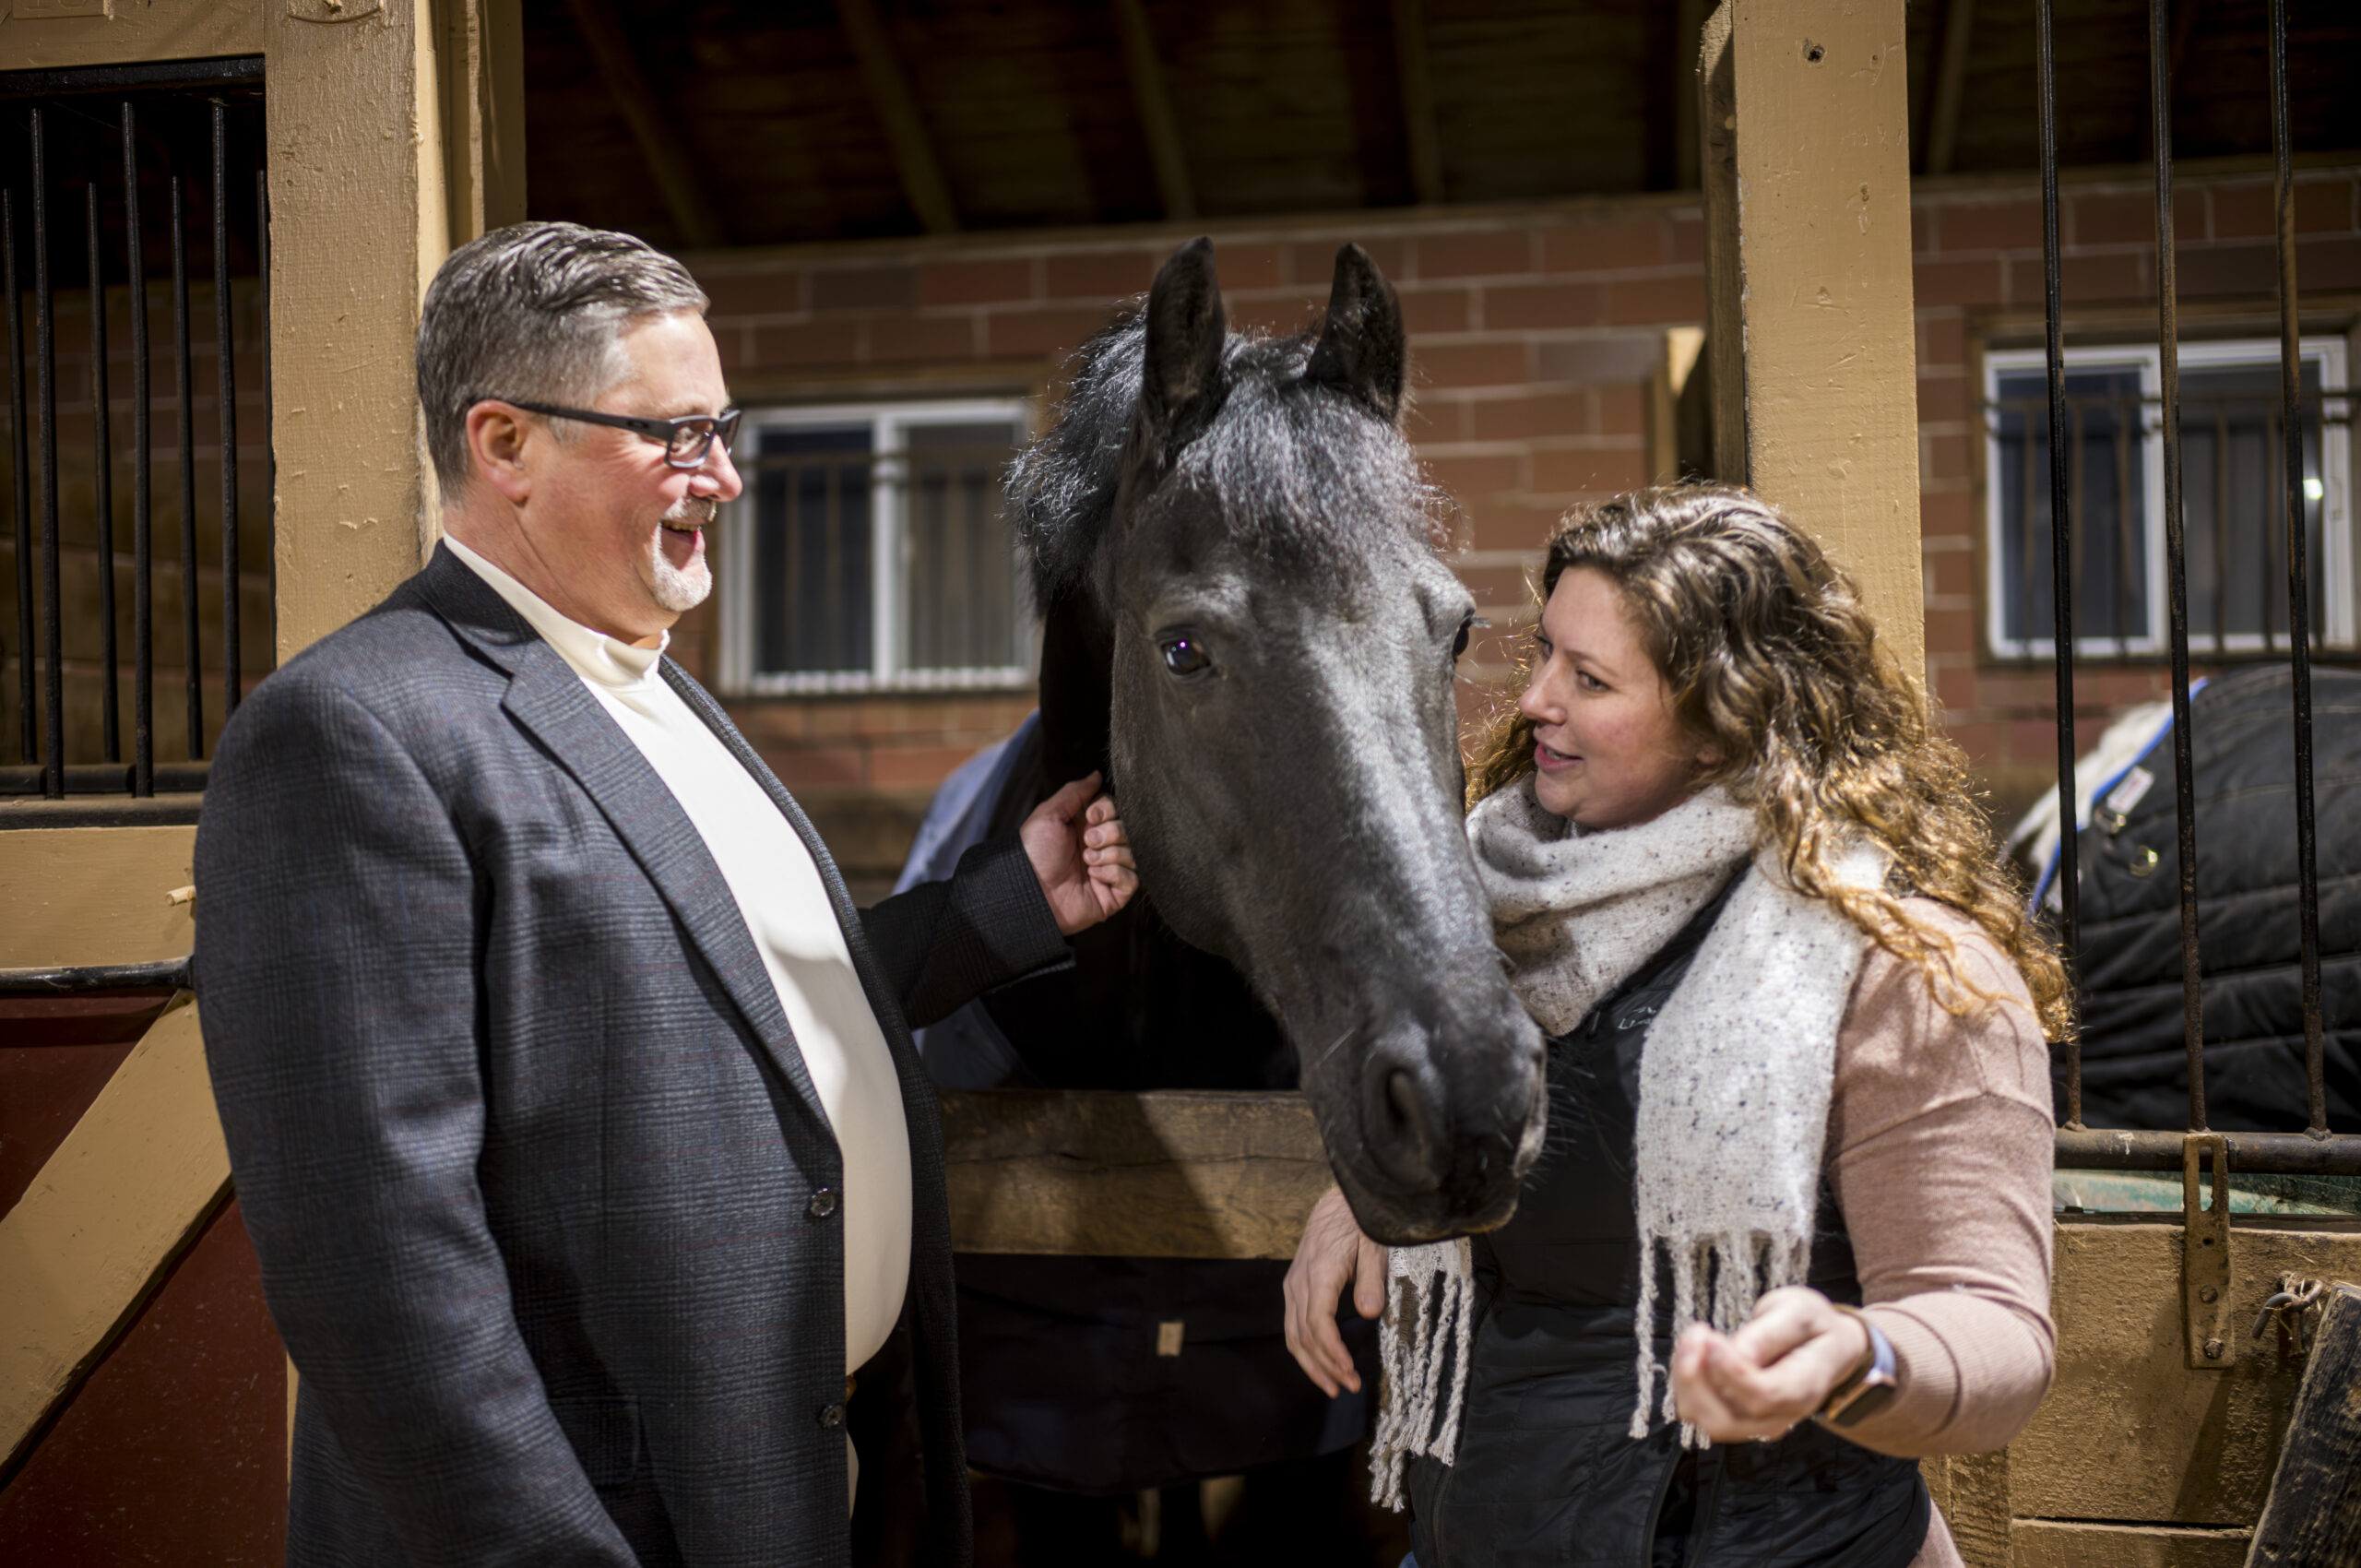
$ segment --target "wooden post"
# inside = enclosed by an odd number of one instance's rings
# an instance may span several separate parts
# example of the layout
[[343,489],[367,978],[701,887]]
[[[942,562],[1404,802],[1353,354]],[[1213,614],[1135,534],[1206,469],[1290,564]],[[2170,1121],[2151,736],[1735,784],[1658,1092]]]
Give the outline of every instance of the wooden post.
[[2343,1568],[2361,1560],[2361,1289],[2340,1282],[2328,1292],[2309,1360],[2289,1422],[2275,1474],[2246,1561],[2250,1568]]
[[[1824,543],[1856,579],[1899,666],[1916,679],[1924,670],[1904,0],[1726,0],[1704,30],[1701,89],[1708,203],[1709,333],[1716,398],[1716,468],[1734,480],[1726,370],[1742,361],[1743,479]],[[1717,74],[1726,62],[1729,109],[1718,116]]]

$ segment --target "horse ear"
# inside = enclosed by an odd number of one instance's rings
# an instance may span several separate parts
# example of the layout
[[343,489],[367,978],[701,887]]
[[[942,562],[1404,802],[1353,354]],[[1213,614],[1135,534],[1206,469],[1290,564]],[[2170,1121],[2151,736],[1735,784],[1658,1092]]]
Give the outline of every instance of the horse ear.
[[1389,423],[1399,418],[1406,374],[1406,342],[1398,299],[1366,252],[1357,244],[1346,244],[1337,252],[1331,297],[1321,335],[1303,374],[1306,380],[1333,386],[1363,403]]
[[1210,238],[1200,237],[1179,249],[1158,270],[1147,303],[1143,387],[1139,407],[1141,431],[1152,448],[1169,453],[1181,444],[1217,403],[1222,353],[1228,332]]

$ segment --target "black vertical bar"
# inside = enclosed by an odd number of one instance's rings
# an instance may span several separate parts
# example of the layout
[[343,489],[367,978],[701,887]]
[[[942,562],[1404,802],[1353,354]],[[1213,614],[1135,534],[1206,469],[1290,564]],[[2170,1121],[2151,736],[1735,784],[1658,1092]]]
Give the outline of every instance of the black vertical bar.
[[101,261],[99,178],[94,167],[86,188],[88,277],[93,434],[93,473],[101,642],[102,756],[107,763],[121,762],[114,540],[113,527],[112,475],[105,291]]
[[2214,527],[2213,531],[2214,561],[2213,632],[2214,653],[2219,658],[2226,653],[2229,559],[2230,472],[2231,437],[2227,404],[2217,404],[2214,453]]
[[[2062,327],[2052,0],[2037,0],[2036,36],[2043,215],[2053,569],[2053,591],[2059,818],[2059,859],[2057,882],[2060,901],[2064,956],[2070,971],[2079,956],[2079,871],[2077,837],[2071,561],[2064,350]],[[2082,1126],[2082,1068],[2079,1032],[2070,1031],[2068,1041],[2068,1125]]]
[[2201,953],[2199,948],[2195,819],[2191,754],[2186,566],[2181,464],[2177,325],[2177,272],[2173,220],[2169,15],[2170,0],[2149,0],[2159,290],[2160,394],[2165,474],[2164,519],[2167,556],[2174,754],[2176,776],[2183,1002],[2190,1131],[2206,1129]]
[[2270,0],[2271,86],[2275,176],[2281,344],[2281,385],[2284,428],[2298,861],[2301,982],[2308,1087],[2308,1132],[2316,1136],[2327,1135],[2313,760],[2309,647],[2310,612],[2301,407],[2301,369],[2288,85],[2285,0]]
[[151,529],[150,373],[148,329],[148,301],[140,216],[136,108],[128,100],[122,106],[128,298],[131,329],[133,442],[134,658],[135,796],[153,795],[153,567]]
[[237,452],[233,327],[228,251],[228,193],[226,143],[226,105],[218,100],[212,103],[212,225],[217,369],[217,419],[221,487],[222,635],[225,723],[237,707],[241,694],[241,624]]
[[53,293],[49,264],[44,125],[41,108],[30,111],[35,288],[36,377],[41,427],[42,587],[45,622],[43,638],[46,667],[43,686],[43,790],[47,799],[64,798],[64,731],[62,593],[57,459]]
[[195,498],[193,398],[184,205],[182,178],[175,172],[170,179],[171,237],[178,438],[181,560],[183,579],[184,647],[188,732],[188,757],[193,761],[204,757],[202,671]]
[[2036,426],[2034,409],[2028,405],[2022,409],[2023,423],[2021,440],[2021,484],[2020,574],[2023,607],[2023,631],[2028,652],[2034,637],[2033,622],[2037,597],[2037,564],[2035,561],[2035,520],[2037,515],[2035,478],[2038,470],[2034,447]]
[[259,351],[261,364],[262,445],[265,457],[266,544],[268,554],[268,591],[271,612],[269,630],[271,644],[276,648],[276,470],[271,375],[270,317],[271,291],[267,170],[259,166],[255,172],[255,207],[257,276],[257,303],[260,332]]
[[36,627],[33,588],[32,512],[30,494],[30,461],[21,327],[21,311],[14,224],[14,191],[0,191],[0,289],[6,296],[6,331],[13,462],[14,536],[18,637],[20,729],[20,762],[30,765],[39,755],[37,693],[34,656]]
[[2140,426],[2143,409],[2136,399],[2127,399],[2119,405],[2115,425],[2116,479],[2116,580],[2114,588],[2116,642],[2118,654],[2128,653],[2130,637],[2130,613],[2135,601],[2132,555],[2134,543],[2130,501],[2134,486],[2133,434]]
[[2279,441],[2282,424],[2273,411],[2266,409],[2263,417],[2262,493],[2258,516],[2264,520],[2260,531],[2263,555],[2263,567],[2258,586],[2263,651],[2275,651],[2276,608],[2271,589],[2272,568],[2277,564],[2278,544],[2268,520],[2277,509],[2276,493],[2283,480]]

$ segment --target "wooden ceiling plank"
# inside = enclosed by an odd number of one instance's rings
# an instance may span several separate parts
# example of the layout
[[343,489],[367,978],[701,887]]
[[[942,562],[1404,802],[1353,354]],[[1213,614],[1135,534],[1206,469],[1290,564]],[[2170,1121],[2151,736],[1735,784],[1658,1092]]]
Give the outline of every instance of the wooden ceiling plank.
[[1413,187],[1419,204],[1441,204],[1446,197],[1422,0],[1392,0],[1394,42]]
[[685,244],[694,249],[726,245],[728,237],[702,187],[683,135],[662,113],[611,0],[569,0],[569,8],[581,37],[646,162],[655,184]]
[[1950,0],[1945,12],[1943,35],[1936,67],[1935,87],[1924,166],[1927,174],[1950,173],[1955,159],[1967,64],[1971,46],[1975,0]]
[[1198,216],[1197,206],[1164,75],[1143,0],[1114,0],[1114,10],[1133,101],[1151,157],[1165,216],[1173,221],[1191,221]]
[[904,70],[873,0],[837,0],[837,14],[855,52],[872,102],[885,130],[904,194],[926,232],[937,233],[955,232],[961,225]]

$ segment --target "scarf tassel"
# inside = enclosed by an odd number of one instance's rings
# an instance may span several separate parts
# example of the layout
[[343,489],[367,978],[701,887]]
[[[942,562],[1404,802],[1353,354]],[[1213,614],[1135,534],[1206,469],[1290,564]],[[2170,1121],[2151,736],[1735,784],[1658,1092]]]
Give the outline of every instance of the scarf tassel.
[[1381,1324],[1382,1408],[1370,1454],[1371,1502],[1398,1513],[1405,1506],[1401,1482],[1406,1461],[1414,1455],[1429,1455],[1446,1465],[1453,1464],[1472,1344],[1474,1293],[1471,1242],[1464,1238],[1420,1247],[1390,1250],[1387,1308]]

